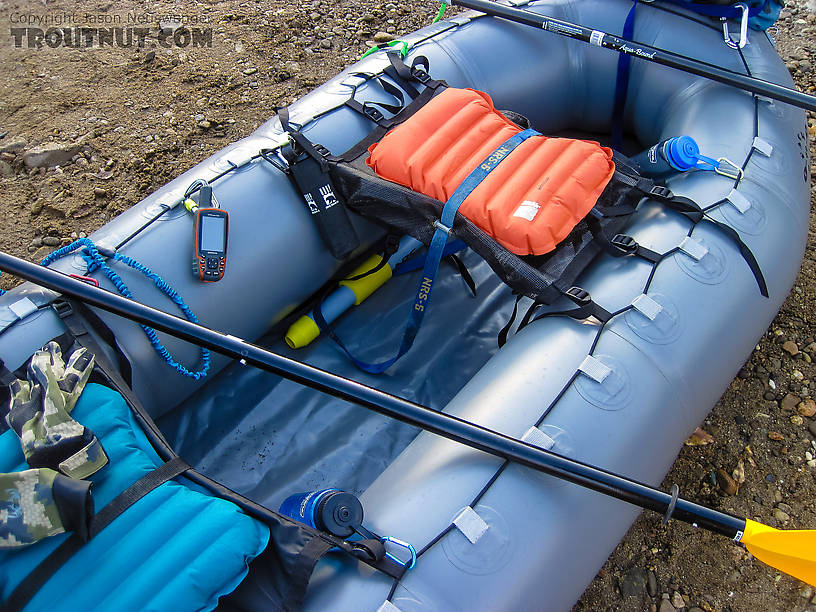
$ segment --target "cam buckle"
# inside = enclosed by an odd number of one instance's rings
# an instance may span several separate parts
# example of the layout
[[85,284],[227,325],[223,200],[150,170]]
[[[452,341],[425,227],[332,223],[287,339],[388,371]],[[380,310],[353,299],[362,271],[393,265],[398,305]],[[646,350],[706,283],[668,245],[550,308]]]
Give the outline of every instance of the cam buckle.
[[375,122],[379,122],[383,120],[384,116],[382,112],[377,109],[365,104],[363,106],[363,113]]
[[590,294],[582,288],[574,286],[565,291],[565,295],[575,303],[580,306],[588,305],[592,302]]
[[617,234],[610,241],[612,245],[627,253],[634,253],[637,249],[638,245],[634,238],[628,235],[622,234]]
[[411,69],[412,76],[418,81],[423,84],[427,83],[431,78],[428,72],[420,68],[415,67]]
[[328,148],[327,148],[323,145],[318,143],[314,143],[313,146],[316,151],[325,158],[326,157],[330,157],[331,153]]
[[655,185],[649,190],[649,195],[659,199],[670,200],[673,196],[673,192],[665,186],[659,185]]
[[53,303],[52,306],[55,312],[60,319],[63,320],[67,317],[71,316],[74,312],[72,306],[69,302],[62,300],[58,300]]

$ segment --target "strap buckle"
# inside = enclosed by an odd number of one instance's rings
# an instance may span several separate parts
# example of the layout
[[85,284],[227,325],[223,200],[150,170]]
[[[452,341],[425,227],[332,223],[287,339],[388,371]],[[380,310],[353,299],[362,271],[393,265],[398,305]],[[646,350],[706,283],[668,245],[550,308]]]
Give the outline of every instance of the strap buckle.
[[626,253],[633,253],[638,249],[638,245],[634,238],[628,235],[622,234],[617,234],[610,240],[611,244]]
[[723,31],[723,36],[725,44],[732,49],[742,49],[746,45],[748,38],[749,7],[744,3],[740,3],[733,6],[742,11],[740,21],[740,36],[739,40],[735,42],[731,37],[727,19],[723,17],[722,19]]
[[375,122],[379,122],[383,120],[384,116],[382,112],[366,103],[363,106],[363,113]]
[[52,306],[54,310],[58,317],[62,320],[72,315],[74,312],[72,305],[68,301],[62,300],[56,300]]
[[592,301],[589,292],[578,286],[572,286],[565,293],[566,296],[575,303],[580,306],[584,306],[590,304]]
[[412,67],[411,72],[412,76],[418,81],[423,84],[427,83],[431,78],[430,74],[421,68],[417,67]]
[[649,195],[654,197],[658,199],[667,200],[671,199],[673,196],[673,192],[665,186],[659,185],[654,185],[649,191]]
[[313,143],[313,147],[318,153],[324,157],[328,157],[332,154],[331,153],[328,148],[327,148],[323,145],[319,143]]

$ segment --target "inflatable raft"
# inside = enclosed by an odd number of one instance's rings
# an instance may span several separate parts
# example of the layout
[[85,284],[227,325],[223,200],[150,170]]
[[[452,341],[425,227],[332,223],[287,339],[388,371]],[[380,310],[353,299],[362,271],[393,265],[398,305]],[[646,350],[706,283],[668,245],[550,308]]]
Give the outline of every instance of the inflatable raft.
[[[434,303],[412,349],[383,375],[362,374],[330,340],[322,339],[295,351],[283,341],[283,331],[295,314],[344,264],[329,254],[291,180],[257,153],[280,146],[287,138],[277,117],[181,176],[93,234],[92,241],[143,263],[176,289],[204,325],[267,346],[280,353],[582,461],[656,485],[663,479],[683,442],[714,405],[770,323],[792,285],[802,258],[808,224],[810,177],[804,112],[791,106],[637,59],[632,64],[623,122],[626,152],[635,153],[675,135],[693,136],[702,151],[733,161],[742,171],[733,176],[701,171],[671,174],[665,183],[673,192],[693,199],[713,218],[735,229],[754,255],[767,282],[767,299],[734,241],[711,225],[696,224],[653,201],[642,201],[626,233],[654,253],[670,254],[656,262],[602,255],[582,274],[579,283],[612,317],[605,323],[552,316],[531,323],[499,349],[495,339],[513,311],[515,296],[473,251],[460,253],[478,288],[474,299],[452,268],[442,268],[434,290]],[[337,488],[360,496],[368,529],[410,543],[419,554],[415,566],[397,579],[333,552],[317,563],[303,606],[309,610],[570,609],[632,523],[639,509],[495,458],[214,354],[205,378],[183,377],[160,357],[137,325],[100,311],[96,314],[115,337],[108,358],[122,365],[137,397],[176,452],[201,472],[273,511],[292,493]],[[425,55],[432,77],[489,93],[498,107],[523,114],[539,132],[607,140],[612,127],[617,53],[476,13],[463,13],[406,36],[408,58]],[[671,5],[641,4],[633,39],[779,84],[793,84],[768,35],[752,30],[743,49],[725,45],[719,24]],[[370,55],[289,107],[290,117],[309,139],[339,154],[371,132],[373,123],[343,104],[348,100],[389,101],[373,78],[390,64],[384,51]],[[415,272],[393,277],[382,289],[338,320],[335,328],[351,351],[375,362],[391,356],[398,345],[419,277]],[[0,298],[0,358],[12,371],[66,327],[49,305],[55,294],[26,283]],[[196,179],[209,180],[220,204],[229,214],[229,264],[218,283],[202,283],[190,274],[191,216],[177,203]],[[526,8],[603,31],[620,32],[632,2],[620,0],[543,1]],[[262,553],[228,602],[242,609],[269,609],[268,574],[278,566]],[[138,301],[166,310],[168,303],[148,278],[117,267]],[[111,290],[110,280],[75,253],[52,264],[61,271],[90,276]],[[352,218],[362,243],[350,261],[363,257],[384,231],[366,219]],[[192,368],[200,359],[199,348],[162,336],[175,360]]]

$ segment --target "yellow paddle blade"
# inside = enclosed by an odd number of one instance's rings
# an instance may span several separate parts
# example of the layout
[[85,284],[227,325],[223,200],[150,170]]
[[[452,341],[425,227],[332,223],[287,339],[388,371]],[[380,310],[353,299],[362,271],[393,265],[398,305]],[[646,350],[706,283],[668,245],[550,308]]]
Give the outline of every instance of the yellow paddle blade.
[[746,520],[746,527],[740,540],[753,555],[764,563],[816,587],[816,530],[778,530],[750,520]]

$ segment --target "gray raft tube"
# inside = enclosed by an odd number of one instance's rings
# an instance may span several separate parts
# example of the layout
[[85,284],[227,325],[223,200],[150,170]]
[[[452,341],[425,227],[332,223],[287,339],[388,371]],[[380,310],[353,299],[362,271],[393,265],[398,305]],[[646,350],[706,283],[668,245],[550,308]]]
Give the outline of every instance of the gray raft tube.
[[[96,244],[115,247],[158,212],[161,206],[174,204],[196,178],[208,179],[234,165],[240,167],[215,184],[217,197],[232,214],[228,273],[215,285],[199,283],[190,278],[190,218],[180,205],[122,247],[122,252],[156,270],[177,289],[204,324],[254,340],[301,303],[339,269],[339,263],[326,252],[297,193],[282,173],[262,160],[248,161],[263,147],[273,147],[284,138],[277,119],[271,119],[251,136],[230,146],[166,185],[92,235]],[[609,131],[617,54],[528,28],[487,18],[456,17],[405,37],[409,43],[418,43],[409,58],[422,53],[430,59],[433,74],[456,86],[469,86],[490,92],[499,108],[513,109],[531,118],[538,130],[550,134],[572,129],[603,134]],[[717,151],[732,159],[743,159],[751,147],[733,114],[749,95],[659,66],[634,62],[626,121],[628,131],[644,146],[683,132],[694,136],[703,151]],[[292,106],[292,121],[308,124],[307,135],[338,153],[364,136],[373,126],[346,107],[335,110],[361,81],[353,72],[376,73],[388,64],[381,53],[357,63]],[[158,357],[138,327],[103,313],[133,369],[133,386],[153,416],[159,417],[190,395],[199,383],[180,377]],[[704,33],[710,42],[700,45],[701,29],[693,23],[650,8],[638,17],[638,31],[644,41],[742,71],[740,56],[722,49],[712,31]],[[59,323],[46,311],[13,325],[0,339],[0,353],[11,367],[20,363],[46,338],[59,329]],[[620,2],[556,2],[546,13],[599,28],[616,26],[622,6]],[[752,74],[786,83],[790,80],[767,39],[756,35],[743,52],[752,64]],[[26,296],[37,307],[53,297],[27,284],[0,300],[0,325],[9,326],[31,306],[8,308]],[[777,147],[778,155],[763,163],[771,169],[754,172],[757,190],[793,169],[801,154],[797,151],[784,160],[784,147]],[[137,298],[157,308],[174,309],[146,278],[131,274],[127,281]],[[759,121],[800,121],[802,114],[780,103],[764,105]],[[196,364],[199,352],[195,348],[168,338],[167,347],[184,365]],[[74,255],[54,264],[60,270],[84,274],[85,261]],[[377,88],[362,84],[357,99],[391,100]],[[357,218],[365,247],[379,234],[371,224]],[[215,375],[228,361],[216,356],[210,372]],[[683,178],[683,189],[693,189],[697,177]],[[772,145],[785,140],[764,129]],[[727,195],[727,180],[721,179],[721,197]],[[112,289],[106,278],[96,274],[102,286]],[[743,220],[742,225],[752,225],[753,211]],[[796,191],[787,191],[788,199],[796,202]],[[750,108],[743,123],[750,126]],[[787,189],[775,183],[773,189]]]
[[[806,239],[809,185],[804,113],[785,104],[771,102],[662,67],[634,61],[626,113],[626,129],[644,146],[681,133],[695,137],[701,149],[746,165],[735,203],[720,205],[711,215],[734,226],[755,254],[768,280],[770,299],[760,297],[754,280],[733,244],[716,231],[700,225],[692,235],[707,251],[698,261],[681,252],[662,262],[648,292],[669,317],[653,323],[636,312],[617,317],[601,335],[593,355],[612,370],[613,387],[579,375],[539,427],[555,442],[555,451],[655,484],[661,481],[683,440],[717,400],[779,308],[796,275]],[[637,515],[632,507],[512,466],[498,478],[474,509],[489,529],[473,544],[456,528],[429,549],[398,586],[391,601],[401,610],[484,609],[569,609]],[[124,252],[160,272],[175,286],[206,325],[255,339],[320,286],[339,266],[325,251],[288,179],[263,162],[249,162],[215,185],[217,195],[232,214],[230,262],[225,279],[214,285],[195,284],[189,277],[189,220],[177,209],[128,244]],[[433,76],[490,92],[498,106],[526,114],[540,132],[609,131],[617,55],[529,28],[471,15],[440,23],[407,37],[409,42],[424,40],[410,53],[428,56]],[[572,377],[590,350],[595,329],[560,317],[533,323],[499,351],[448,404],[447,411],[516,436],[524,436]],[[442,532],[489,480],[498,465],[494,459],[421,433],[362,495],[369,527],[423,547]],[[730,68],[788,85],[791,79],[766,36],[753,32],[741,56],[723,45],[720,31],[645,5],[634,30],[638,40]],[[194,179],[211,177],[231,160],[237,165],[281,136],[276,119],[252,135],[199,165],[93,235],[94,240],[109,247],[134,230],[163,202],[173,201]],[[135,388],[155,416],[165,413],[196,389],[155,357],[138,328],[103,314],[132,364]],[[336,560],[320,564],[310,587],[308,609],[378,609],[390,591],[391,581]],[[609,311],[632,302],[641,292],[650,270],[642,261],[600,259],[580,283]],[[530,9],[606,31],[619,29],[632,3],[621,0],[546,1]],[[648,201],[627,233],[657,252],[677,247],[688,232],[688,223]],[[343,102],[358,71],[377,72],[387,64],[380,53],[355,65],[293,106],[293,119],[301,123]],[[58,330],[58,324],[46,309],[9,327],[0,338],[0,355],[10,366],[21,361]],[[359,139],[372,127],[347,109],[326,112],[307,128],[309,136],[338,152]],[[734,181],[708,172],[677,176],[668,186],[706,206],[733,195]],[[26,284],[3,297],[1,313],[7,322],[15,317],[8,307],[27,296],[36,305],[46,297]],[[128,277],[134,293],[149,304],[166,308],[151,285]],[[186,363],[196,363],[197,350],[172,341],[167,346]],[[755,135],[774,148],[768,157],[753,149]],[[58,263],[63,270],[84,271],[75,258]],[[375,88],[362,86],[359,96],[381,97]],[[213,375],[226,361],[214,360]]]

